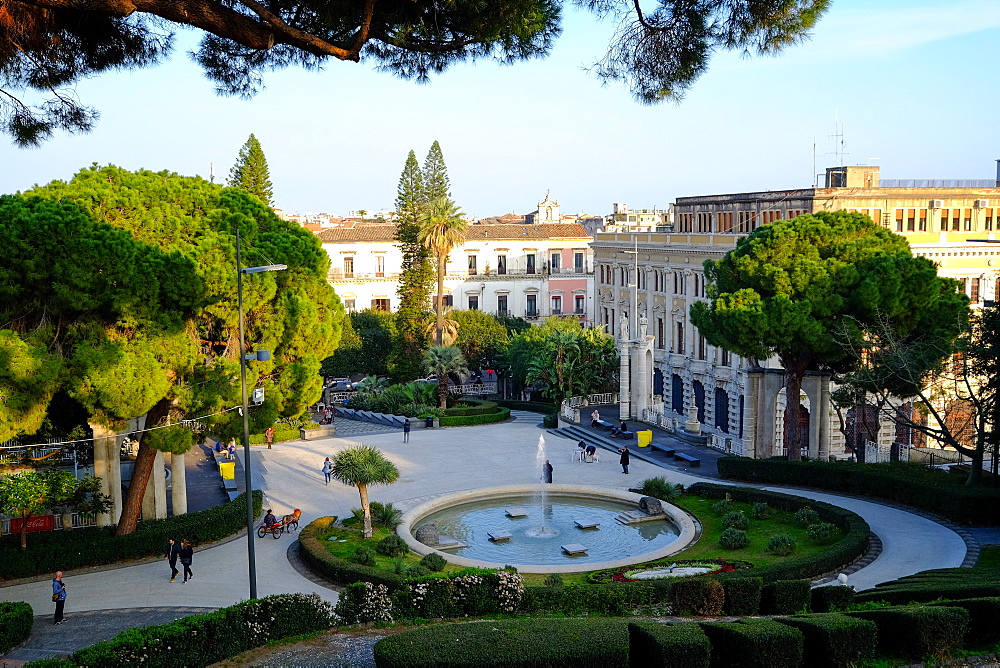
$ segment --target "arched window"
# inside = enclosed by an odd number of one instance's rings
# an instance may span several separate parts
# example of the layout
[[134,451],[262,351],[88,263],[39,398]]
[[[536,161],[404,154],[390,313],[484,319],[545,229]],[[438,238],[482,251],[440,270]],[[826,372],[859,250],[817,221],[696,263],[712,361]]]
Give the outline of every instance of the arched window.
[[671,406],[673,411],[677,413],[684,414],[684,409],[683,382],[681,378],[678,374],[672,374],[671,383]]
[[715,411],[715,426],[724,433],[729,433],[729,395],[723,388],[716,388],[714,395]]
[[697,411],[697,419],[699,423],[704,424],[705,422],[705,392],[704,385],[699,381],[695,380],[693,383],[693,392],[695,404]]

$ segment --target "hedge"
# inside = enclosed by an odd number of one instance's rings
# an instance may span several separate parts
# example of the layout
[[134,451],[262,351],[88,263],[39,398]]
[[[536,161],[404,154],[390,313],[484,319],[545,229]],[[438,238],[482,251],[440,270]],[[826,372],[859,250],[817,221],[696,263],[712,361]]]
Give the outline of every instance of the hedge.
[[31,634],[33,623],[33,610],[30,605],[24,602],[0,602],[0,655],[5,654],[27,640]]
[[[685,494],[703,498],[724,498],[728,495],[733,501],[748,503],[766,503],[773,508],[794,512],[807,505],[817,512],[823,520],[834,524],[845,532],[841,540],[831,545],[820,554],[787,559],[780,563],[753,569],[752,573],[744,574],[763,578],[764,582],[809,578],[837,570],[867,553],[870,534],[870,527],[861,517],[851,511],[828,504],[792,495],[744,487],[707,483],[697,483],[686,489]],[[731,575],[718,576],[724,580]]]
[[[246,497],[242,494],[235,499],[210,509],[167,518],[141,521],[135,532],[124,536],[114,536],[115,526],[91,527],[30,534],[26,551],[19,550],[19,536],[4,536],[0,541],[0,579],[13,579],[137,559],[161,554],[169,539],[185,539],[196,545],[215,541],[235,534],[246,527]],[[259,517],[263,501],[262,491],[254,490],[254,514]]]
[[735,577],[723,581],[725,596],[724,612],[728,615],[739,616],[758,614],[760,610],[763,585],[763,579],[758,577]]
[[969,612],[960,607],[932,606],[908,606],[862,611],[852,611],[844,614],[874,622],[878,629],[878,648],[883,652],[901,655],[914,660],[922,660],[928,656],[943,657],[953,649],[960,648],[969,622]]
[[814,612],[824,613],[845,610],[853,604],[856,592],[852,586],[821,586],[811,589],[810,609]]
[[[274,443],[301,440],[301,435],[299,429],[289,429],[287,430],[275,430]],[[251,434],[249,439],[250,445],[260,445],[266,443],[266,438],[264,434]],[[312,429],[317,429],[322,426],[317,425]]]
[[1000,492],[985,486],[969,488],[942,471],[925,469],[922,465],[904,463],[864,464],[845,462],[802,461],[793,463],[784,458],[755,459],[740,457],[723,457],[718,460],[718,470],[721,478],[768,484],[786,484],[824,489],[848,494],[874,497],[920,508],[963,524],[988,525],[994,526],[1000,524]]
[[985,597],[948,601],[930,604],[964,608],[969,614],[969,625],[967,637],[977,644],[992,644],[1000,641],[1000,597]]
[[484,401],[469,399],[463,399],[462,402],[473,405],[449,408],[444,411],[444,416],[465,416],[492,414],[498,411],[498,405],[492,401]]
[[702,623],[701,626],[712,642],[712,653],[711,664],[715,666],[739,666],[743,668],[798,668],[802,664],[804,643],[803,634],[796,629],[769,619],[745,619],[733,622]]
[[552,403],[510,400],[496,400],[495,403],[500,406],[515,410],[530,411],[545,414],[557,413],[559,409],[558,405]]
[[244,602],[206,614],[182,618],[169,624],[129,629],[110,640],[101,642],[76,652],[70,657],[71,665],[112,668],[137,666],[172,667],[206,666],[275,640],[331,628],[333,621],[331,606],[315,594],[296,593],[276,595]]
[[515,619],[429,626],[414,629],[380,639],[374,646],[374,657],[377,668],[447,667],[452,668],[521,668],[575,666],[627,667],[629,663],[629,635],[627,621],[618,619]]
[[873,622],[835,613],[826,613],[780,618],[774,620],[800,630],[804,638],[804,665],[814,668],[849,668],[867,663],[874,659],[877,642],[877,627]]
[[697,623],[665,624],[649,621],[628,623],[629,639],[629,665],[646,668],[708,668],[711,654],[711,645],[707,636]]
[[330,553],[325,544],[318,536],[336,522],[337,516],[328,516],[318,518],[299,531],[300,557],[314,572],[339,584],[348,585],[353,583],[366,581],[376,584],[383,584],[394,590],[406,582],[405,578],[385,571],[337,558]]
[[446,415],[439,418],[439,423],[441,427],[460,426],[470,426],[492,424],[505,421],[510,418],[510,409],[501,407],[495,412],[482,415],[464,415],[452,416]]
[[914,602],[927,602],[942,599],[959,599],[1000,596],[1000,570],[988,569],[951,568],[924,571],[892,581],[880,584],[873,588],[859,593],[855,597],[855,602],[882,601],[899,605]]
[[777,580],[764,586],[761,599],[761,613],[773,615],[788,615],[808,611],[811,597],[811,584],[809,580],[800,579],[798,580]]

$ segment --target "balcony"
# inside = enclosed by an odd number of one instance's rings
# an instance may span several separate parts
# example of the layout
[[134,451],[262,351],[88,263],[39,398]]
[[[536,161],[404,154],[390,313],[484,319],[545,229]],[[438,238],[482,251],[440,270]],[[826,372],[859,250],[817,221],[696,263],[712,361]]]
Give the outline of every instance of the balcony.
[[540,316],[537,310],[530,310],[526,312],[524,317],[528,319],[536,319]]
[[561,308],[555,308],[551,309],[551,315],[558,316],[564,315],[563,314],[563,312]]

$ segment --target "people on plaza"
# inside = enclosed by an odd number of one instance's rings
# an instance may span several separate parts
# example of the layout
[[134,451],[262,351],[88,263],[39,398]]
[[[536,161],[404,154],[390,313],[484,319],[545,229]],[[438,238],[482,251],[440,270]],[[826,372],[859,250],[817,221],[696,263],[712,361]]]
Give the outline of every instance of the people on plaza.
[[596,446],[592,444],[588,444],[585,450],[586,461],[593,463],[596,452]]
[[630,456],[630,452],[627,445],[619,450],[620,454],[620,463],[622,467],[624,475],[630,473],[628,471]]
[[174,539],[169,539],[168,543],[165,550],[163,558],[168,561],[171,569],[171,573],[170,582],[174,582],[176,577],[179,572],[176,566],[181,549],[181,545],[177,543]]
[[263,525],[268,528],[275,526],[278,522],[276,517],[273,513],[272,509],[268,509],[265,516],[263,520]]
[[229,443],[227,449],[228,457],[229,461],[235,459],[236,449],[236,445],[235,438],[232,438]]
[[273,425],[266,429],[264,434],[268,449],[271,449],[274,441],[275,431]]
[[325,477],[325,484],[328,485],[331,480],[334,468],[333,463],[328,456],[325,460],[321,470]]
[[181,540],[180,559],[183,569],[184,576],[183,583],[186,583],[189,579],[193,579],[193,574],[190,567],[191,567],[193,559],[193,548],[187,540]]
[[409,437],[411,429],[411,424],[409,420],[410,419],[406,419],[403,424],[403,442],[406,443],[409,441]]
[[586,449],[586,445],[585,440],[582,438],[578,441],[577,446],[580,451],[585,451]]
[[542,472],[542,476],[543,482],[552,484],[553,480],[553,467],[548,459],[546,460]]
[[598,423],[601,419],[600,414],[598,409],[595,409],[592,413],[591,417],[592,419],[592,425],[591,423],[592,428],[596,428],[598,425]]
[[616,428],[612,428],[611,438],[615,438],[619,434],[629,431],[626,422],[623,420],[620,424],[620,426]]
[[62,580],[63,575],[62,571],[57,571],[52,582],[52,598],[55,604],[54,620],[54,624],[57,625],[64,623],[64,607],[67,596],[66,587]]

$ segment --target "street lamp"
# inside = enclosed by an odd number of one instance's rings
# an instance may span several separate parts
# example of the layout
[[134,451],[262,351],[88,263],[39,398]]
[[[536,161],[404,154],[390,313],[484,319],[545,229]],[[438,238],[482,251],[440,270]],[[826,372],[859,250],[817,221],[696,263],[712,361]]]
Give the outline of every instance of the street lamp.
[[242,267],[241,246],[241,234],[238,228],[236,233],[239,327],[239,342],[242,402],[241,407],[243,430],[245,489],[247,508],[248,570],[249,580],[249,599],[257,599],[254,532],[253,527],[254,521],[251,470],[248,412],[248,398],[246,374],[247,360],[266,361],[270,359],[270,352],[266,350],[259,350],[249,354],[245,353],[245,322],[243,304],[242,277],[245,274],[252,274],[270,271],[279,271],[288,268],[283,264],[276,264],[246,268]]

